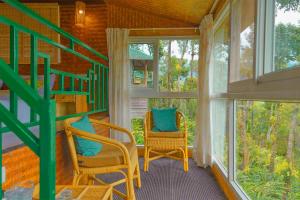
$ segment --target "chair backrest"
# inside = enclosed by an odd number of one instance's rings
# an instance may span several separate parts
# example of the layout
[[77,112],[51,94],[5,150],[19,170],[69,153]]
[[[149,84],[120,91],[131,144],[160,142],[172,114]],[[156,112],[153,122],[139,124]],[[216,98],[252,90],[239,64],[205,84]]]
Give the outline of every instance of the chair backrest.
[[71,131],[71,129],[69,128],[75,129],[71,125],[72,123],[77,121],[80,120],[80,117],[75,117],[77,118],[70,118],[65,120],[64,123],[65,131],[68,144],[69,149],[71,156],[72,161],[74,169],[78,174],[79,172],[79,167],[77,154],[76,149],[74,138],[73,136],[77,134],[76,133]]
[[[145,119],[145,126],[147,127],[144,127],[148,130],[152,130],[154,126],[154,123],[152,111],[148,111],[146,114]],[[177,128],[179,128],[180,130],[181,121],[184,115],[181,112],[177,111],[176,114],[176,122]]]

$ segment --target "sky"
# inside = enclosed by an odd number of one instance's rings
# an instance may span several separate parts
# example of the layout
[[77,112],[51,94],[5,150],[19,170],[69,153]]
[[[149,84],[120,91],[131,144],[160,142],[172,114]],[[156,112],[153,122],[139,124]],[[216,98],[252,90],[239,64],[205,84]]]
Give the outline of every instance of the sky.
[[290,23],[294,25],[300,25],[300,12],[298,11],[289,11],[285,12],[284,10],[277,10],[277,15],[275,19],[275,24],[283,23],[284,24]]

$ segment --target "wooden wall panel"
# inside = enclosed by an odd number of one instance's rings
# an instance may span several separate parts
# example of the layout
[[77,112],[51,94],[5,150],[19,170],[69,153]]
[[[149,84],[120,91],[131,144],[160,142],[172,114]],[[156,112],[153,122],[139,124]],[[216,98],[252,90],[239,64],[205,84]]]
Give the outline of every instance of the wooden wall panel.
[[[0,4],[0,15],[2,15],[17,23],[22,25],[45,36],[54,41],[59,42],[60,38],[57,33],[49,29],[45,26],[32,19],[6,4]],[[59,26],[59,8],[58,4],[54,3],[51,4],[47,3],[45,4],[27,4],[27,6],[35,11],[39,14],[53,23]],[[30,64],[30,35],[22,33],[19,33],[19,64]],[[9,31],[8,26],[0,25],[0,36],[1,42],[0,57],[5,59],[6,62],[9,62]],[[43,42],[39,42],[39,51],[49,54],[51,58],[52,63],[60,63],[60,51],[52,46]],[[40,63],[44,63],[41,60]]]

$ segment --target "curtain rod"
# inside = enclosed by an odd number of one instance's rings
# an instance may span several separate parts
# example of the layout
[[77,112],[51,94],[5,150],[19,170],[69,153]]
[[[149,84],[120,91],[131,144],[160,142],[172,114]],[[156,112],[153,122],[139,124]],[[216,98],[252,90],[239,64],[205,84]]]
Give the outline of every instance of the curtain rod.
[[128,30],[133,31],[141,31],[146,30],[144,31],[149,31],[154,30],[152,31],[159,30],[195,30],[195,32],[200,28],[196,27],[185,27],[187,28],[182,27],[178,27],[178,28],[173,27],[171,28],[133,28]]

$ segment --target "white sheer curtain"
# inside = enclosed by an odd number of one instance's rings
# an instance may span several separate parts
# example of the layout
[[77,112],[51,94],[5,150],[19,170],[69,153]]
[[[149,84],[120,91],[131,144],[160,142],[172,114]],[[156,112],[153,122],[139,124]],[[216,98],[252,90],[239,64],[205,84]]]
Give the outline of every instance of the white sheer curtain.
[[[130,129],[129,105],[129,64],[128,49],[128,45],[129,29],[109,28],[106,30],[107,36],[108,45],[109,65],[109,104],[110,122],[117,125],[125,128]],[[111,131],[111,137],[122,141],[126,141],[129,139],[125,136],[115,131]]]
[[198,96],[198,100],[197,125],[195,141],[194,142],[193,157],[199,167],[206,167],[211,165],[211,143],[210,120],[210,100],[209,102],[210,94],[210,83],[209,74],[211,60],[211,56],[213,43],[213,15],[207,15],[202,19],[200,26],[200,56],[199,67]]

